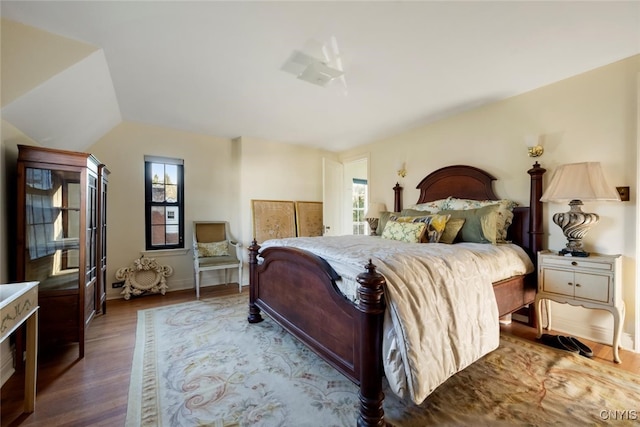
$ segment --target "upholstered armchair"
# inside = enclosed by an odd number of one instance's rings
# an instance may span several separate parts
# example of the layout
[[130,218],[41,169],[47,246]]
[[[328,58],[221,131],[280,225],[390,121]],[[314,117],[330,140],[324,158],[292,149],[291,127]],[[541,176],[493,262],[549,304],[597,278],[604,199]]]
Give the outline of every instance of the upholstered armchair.
[[238,268],[238,283],[240,293],[242,289],[242,276],[243,266],[241,249],[242,244],[236,241],[231,237],[229,229],[229,223],[225,221],[193,221],[193,244],[194,266],[196,296],[199,300],[200,292],[201,272],[205,271],[224,270],[225,280],[225,284],[229,283],[228,273],[230,269]]

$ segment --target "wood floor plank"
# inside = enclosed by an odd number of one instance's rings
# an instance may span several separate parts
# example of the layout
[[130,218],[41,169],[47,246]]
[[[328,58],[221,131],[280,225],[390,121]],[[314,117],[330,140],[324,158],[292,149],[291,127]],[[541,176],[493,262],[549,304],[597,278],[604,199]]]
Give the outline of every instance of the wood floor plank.
[[[77,344],[68,345],[51,354],[46,354],[39,357],[36,410],[33,414],[22,414],[22,401],[24,393],[23,378],[17,374],[13,375],[2,388],[0,394],[0,412],[1,426],[100,426],[111,427],[124,425],[126,415],[130,373],[134,349],[138,310],[163,306],[195,300],[194,291],[176,291],[164,295],[151,295],[128,300],[118,300],[108,301],[107,315],[97,317],[88,328],[84,360],[77,360]],[[609,346],[584,340],[595,352],[594,360],[612,367],[640,373],[640,355],[621,349],[622,364],[615,364],[612,360],[612,352]],[[530,340],[535,340],[536,330],[518,322],[500,326],[504,332]],[[201,288],[201,299],[238,293],[237,284]],[[242,292],[248,296],[248,286]]]

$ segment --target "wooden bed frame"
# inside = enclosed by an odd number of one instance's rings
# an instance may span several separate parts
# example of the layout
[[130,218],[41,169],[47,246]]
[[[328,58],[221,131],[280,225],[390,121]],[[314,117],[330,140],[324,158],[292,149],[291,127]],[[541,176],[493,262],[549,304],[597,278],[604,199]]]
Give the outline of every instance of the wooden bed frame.
[[[323,259],[309,252],[295,248],[272,247],[260,252],[262,262],[258,262],[259,247],[255,240],[249,248],[250,284],[249,323],[262,322],[261,310],[308,346],[321,357],[359,386],[360,409],[357,421],[357,426],[384,426],[382,381],[383,375],[382,352],[383,320],[385,307],[384,290],[385,280],[370,261],[357,278],[359,301],[357,305],[345,298],[337,288],[331,269]],[[480,200],[498,200],[492,189],[493,176],[475,167],[459,165],[442,168],[428,175],[416,187],[421,190],[417,204],[453,196],[454,197]],[[536,162],[528,172],[531,178],[530,206],[515,208],[513,222],[509,229],[509,239],[524,248],[535,263],[537,251],[541,250],[542,234],[542,178],[545,170]],[[500,316],[514,312],[527,305],[533,306],[536,285],[535,272],[527,276],[518,276],[493,284]],[[396,184],[394,209],[401,211],[401,187]]]

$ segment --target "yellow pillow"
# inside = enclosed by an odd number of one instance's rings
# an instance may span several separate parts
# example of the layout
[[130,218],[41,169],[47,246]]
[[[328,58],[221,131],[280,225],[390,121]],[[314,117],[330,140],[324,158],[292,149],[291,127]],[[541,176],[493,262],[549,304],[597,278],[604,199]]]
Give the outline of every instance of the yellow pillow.
[[446,224],[444,231],[441,236],[439,242],[441,243],[452,244],[455,240],[463,226],[465,222],[465,218],[451,218]]
[[199,257],[206,257],[225,256],[229,256],[228,243],[225,239],[225,241],[206,243],[202,243],[198,242],[197,245],[198,249]]
[[450,217],[449,215],[433,214],[427,214],[429,215],[417,216],[409,216],[391,217],[391,219],[400,222],[409,222],[416,223],[421,222],[426,224],[426,230],[423,238],[423,242],[428,243],[438,243]]

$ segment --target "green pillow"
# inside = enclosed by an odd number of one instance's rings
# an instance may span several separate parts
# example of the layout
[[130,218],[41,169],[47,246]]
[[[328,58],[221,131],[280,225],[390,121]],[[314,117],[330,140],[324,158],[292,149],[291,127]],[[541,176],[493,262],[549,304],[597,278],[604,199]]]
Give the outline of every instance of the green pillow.
[[451,219],[461,218],[465,221],[458,235],[458,239],[463,242],[484,243],[496,243],[496,228],[499,205],[495,204],[476,209],[458,210],[448,210],[440,211],[439,214],[449,214]]
[[425,211],[410,209],[403,209],[399,215],[399,216],[403,217],[407,216],[418,217],[426,216],[432,213],[429,211]]

